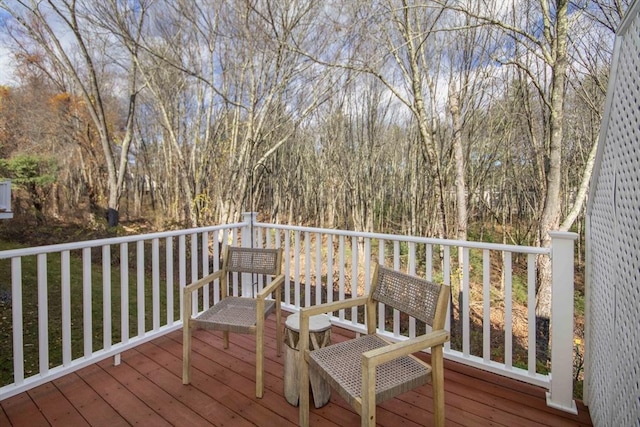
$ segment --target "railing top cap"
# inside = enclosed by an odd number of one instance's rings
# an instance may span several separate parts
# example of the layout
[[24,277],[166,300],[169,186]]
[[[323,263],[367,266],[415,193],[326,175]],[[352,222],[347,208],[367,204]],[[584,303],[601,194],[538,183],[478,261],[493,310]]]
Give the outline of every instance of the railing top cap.
[[343,230],[318,228],[264,223],[254,223],[254,227],[269,228],[312,233],[320,233],[348,237],[358,237],[371,238],[389,241],[397,241],[454,247],[459,247],[473,249],[485,249],[506,252],[533,254],[540,254],[544,255],[550,253],[550,248],[529,246],[523,246],[493,243],[447,239],[434,238],[378,233],[363,232]]

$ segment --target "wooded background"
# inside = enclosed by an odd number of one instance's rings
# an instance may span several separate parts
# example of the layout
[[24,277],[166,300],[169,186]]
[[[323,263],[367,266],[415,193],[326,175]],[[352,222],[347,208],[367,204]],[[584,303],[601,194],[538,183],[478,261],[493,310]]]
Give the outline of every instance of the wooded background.
[[[242,211],[260,211],[263,221],[463,239],[498,240],[508,243],[548,246],[548,230],[581,229],[581,217],[596,150],[615,32],[629,1],[545,0],[334,1],[260,0],[14,1],[0,0],[1,43],[14,69],[0,88],[0,175],[13,179],[16,215],[44,222],[48,218],[114,226],[122,219],[144,219],[160,229],[236,221]],[[540,257],[539,314],[548,314],[549,258]]]

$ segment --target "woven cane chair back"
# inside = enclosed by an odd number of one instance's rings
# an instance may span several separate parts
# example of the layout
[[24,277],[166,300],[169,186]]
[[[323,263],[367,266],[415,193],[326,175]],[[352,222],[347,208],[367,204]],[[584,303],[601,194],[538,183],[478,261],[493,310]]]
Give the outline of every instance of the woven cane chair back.
[[371,295],[372,299],[405,313],[421,321],[434,328],[442,328],[444,319],[437,319],[441,322],[436,321],[436,312],[441,289],[441,285],[410,275],[379,266],[377,270],[377,278],[374,282]]
[[227,255],[225,258],[226,270],[228,272],[252,273],[276,276],[280,274],[281,266],[281,257],[282,251],[279,249],[266,249],[234,247],[229,246],[227,249]]

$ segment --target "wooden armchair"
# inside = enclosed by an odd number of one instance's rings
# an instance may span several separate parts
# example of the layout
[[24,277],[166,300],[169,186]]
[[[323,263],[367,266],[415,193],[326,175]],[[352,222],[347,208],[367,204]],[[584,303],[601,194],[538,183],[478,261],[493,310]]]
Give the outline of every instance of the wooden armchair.
[[[261,249],[234,247],[227,247],[223,256],[223,264],[221,269],[191,284],[184,288],[183,309],[185,322],[183,329],[183,384],[189,384],[191,376],[191,337],[193,328],[209,329],[222,331],[224,348],[229,348],[229,332],[249,334],[256,334],[256,396],[260,399],[263,395],[263,380],[264,328],[265,320],[274,310],[276,314],[277,348],[277,355],[280,356],[282,349],[282,336],[280,304],[284,277],[281,273],[282,249]],[[253,278],[256,274],[274,277],[266,286],[253,297],[245,296],[239,297],[229,296],[229,286],[228,279],[231,273],[247,273]],[[220,280],[221,299],[217,303],[196,317],[192,319],[192,293],[216,279]],[[273,299],[267,298],[273,294]]]
[[[309,426],[309,370],[316,372],[361,415],[361,426],[376,426],[376,405],[430,381],[433,387],[434,413],[434,425],[444,426],[443,344],[449,340],[449,333],[444,328],[450,291],[449,287],[395,271],[376,264],[370,294],[366,296],[300,309],[300,335],[299,348],[308,349],[310,316],[365,304],[368,334],[357,338],[312,351],[307,350],[299,359],[300,385],[300,409],[299,422],[301,426]],[[433,327],[431,332],[393,344],[375,334],[378,303],[397,309]],[[431,347],[431,366],[411,354]]]

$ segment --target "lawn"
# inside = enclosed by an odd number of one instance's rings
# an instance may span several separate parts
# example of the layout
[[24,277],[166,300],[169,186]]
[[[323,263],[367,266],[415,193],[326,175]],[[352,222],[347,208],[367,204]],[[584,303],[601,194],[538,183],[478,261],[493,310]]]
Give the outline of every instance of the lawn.
[[[69,262],[71,334],[71,351],[73,359],[81,357],[85,352],[84,321],[84,308],[86,304],[90,309],[91,329],[91,350],[95,351],[103,348],[104,342],[103,301],[104,295],[102,258],[99,250],[91,254],[91,262],[86,272],[81,251],[71,251]],[[39,344],[38,333],[38,271],[36,256],[22,257],[22,286],[25,377],[37,374],[39,370],[38,361]],[[59,252],[46,256],[47,297],[49,363],[50,368],[62,364],[62,260]],[[0,386],[13,382],[13,316],[11,302],[11,271],[10,260],[2,259],[0,263]],[[117,253],[112,253],[109,284],[107,289],[111,295],[111,335],[113,344],[119,342],[122,336],[121,307],[121,271]],[[138,335],[138,304],[137,273],[136,266],[129,265],[128,277],[129,336]],[[144,326],[147,331],[153,328],[152,309],[152,280],[145,270],[143,290],[145,310]],[[166,323],[166,282],[161,279],[159,288],[161,325]],[[174,319],[179,317],[178,291],[174,284]],[[0,250],[16,249],[20,246],[12,243],[0,242]],[[86,296],[83,286],[83,276],[91,277],[91,285]],[[84,301],[90,301],[89,305]]]

